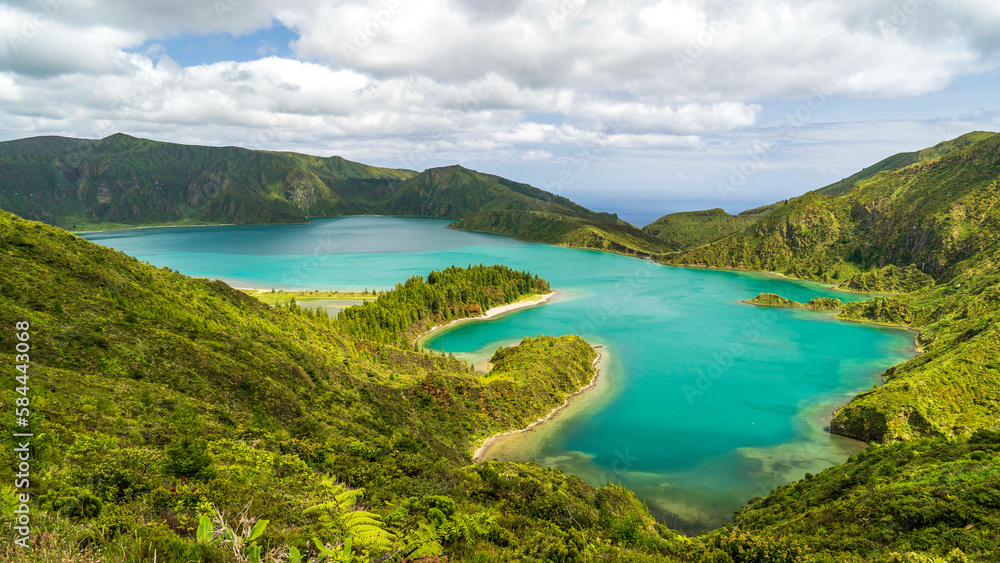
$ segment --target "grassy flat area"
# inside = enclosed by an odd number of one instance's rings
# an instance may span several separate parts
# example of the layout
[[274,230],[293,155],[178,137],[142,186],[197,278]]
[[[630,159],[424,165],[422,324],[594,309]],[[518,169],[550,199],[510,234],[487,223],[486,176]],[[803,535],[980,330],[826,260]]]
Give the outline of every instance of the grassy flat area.
[[241,291],[269,305],[284,305],[290,303],[293,298],[297,302],[315,300],[358,300],[373,301],[378,298],[380,293],[373,290],[367,292],[345,291],[325,291],[313,290],[299,291],[255,289],[241,289]]

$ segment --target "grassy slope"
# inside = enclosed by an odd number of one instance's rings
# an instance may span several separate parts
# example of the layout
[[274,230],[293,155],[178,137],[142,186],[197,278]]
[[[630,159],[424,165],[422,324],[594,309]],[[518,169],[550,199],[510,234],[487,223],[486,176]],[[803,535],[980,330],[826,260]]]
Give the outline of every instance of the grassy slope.
[[660,239],[672,250],[684,250],[710,243],[747,227],[760,218],[759,214],[742,213],[738,215],[731,215],[719,208],[709,210],[673,213],[664,216],[644,227],[643,231]]
[[976,134],[973,138],[984,137],[974,144],[952,143],[953,147],[965,147],[947,152],[940,148],[934,154],[944,154],[895,171],[883,172],[859,183],[844,195],[834,197],[811,192],[780,205],[749,227],[704,247],[663,256],[667,263],[773,271],[819,281],[842,282],[859,272],[889,265],[904,266],[914,264],[922,271],[937,278],[945,274],[948,266],[970,257],[984,248],[995,231],[998,211],[992,206],[997,196],[995,183],[1000,167],[997,162],[1000,135]]
[[[530,186],[454,166],[418,172],[367,166],[337,157],[325,158],[287,152],[255,151],[233,147],[201,147],[158,142],[118,134],[99,140],[41,137],[0,143],[0,207],[25,217],[78,231],[165,224],[290,223],[307,221],[307,217],[378,214],[466,219],[471,230],[501,233],[532,241],[614,249],[634,254],[664,250],[658,241],[611,214],[595,213],[566,199]],[[523,214],[531,219],[513,232],[495,214]],[[559,223],[559,236],[552,237],[545,221]]]
[[848,278],[861,267],[849,261],[850,253],[842,257],[841,241],[851,241],[844,224],[849,210],[843,201],[810,193],[779,205],[746,228],[710,244],[679,253],[667,254],[660,259],[670,264],[704,266],[746,270],[765,270],[829,282],[840,281]]
[[53,137],[3,143],[7,150],[0,149],[0,207],[59,226],[80,228],[104,223],[134,225],[168,224],[180,221],[203,223],[264,223],[303,222],[307,216],[347,214],[361,210],[350,195],[361,189],[377,193],[390,183],[414,175],[413,171],[382,169],[345,161],[337,157],[327,159],[298,154],[256,151],[232,147],[206,147],[164,143],[117,134],[93,142]]
[[[646,509],[628,492],[614,487],[595,489],[574,478],[525,464],[495,464],[475,469],[465,468],[472,448],[487,435],[525,424],[547,412],[593,376],[593,350],[576,336],[531,338],[496,360],[510,367],[487,384],[460,362],[346,336],[331,323],[292,308],[274,309],[221,283],[188,278],[166,269],[157,269],[53,228],[4,213],[0,215],[0,323],[7,328],[20,321],[31,322],[30,388],[35,454],[35,534],[51,530],[49,550],[79,561],[81,541],[144,559],[156,548],[161,558],[223,560],[218,552],[192,544],[192,523],[209,502],[232,515],[250,502],[252,516],[272,520],[263,543],[269,551],[304,542],[316,533],[334,544],[340,537],[302,509],[324,501],[322,479],[327,475],[355,487],[366,487],[369,508],[384,515],[391,530],[404,537],[428,522],[425,509],[401,508],[408,497],[447,496],[458,506],[456,515],[501,514],[486,532],[441,542],[458,560],[482,551],[481,561],[507,561],[526,553],[557,553],[578,539],[568,531],[581,528],[593,550],[615,560],[642,560],[667,548]],[[169,449],[190,431],[206,438],[214,474],[184,480],[169,472]],[[105,505],[98,515],[56,515],[52,501],[94,495]],[[12,418],[4,417],[3,481],[12,482]],[[13,365],[14,332],[3,331],[0,360]],[[4,404],[12,404],[16,394],[11,384],[0,391]],[[9,522],[9,507],[1,502],[0,517]],[[0,554],[14,556],[7,541]]]
[[[765,214],[783,203],[779,203],[743,211],[737,215],[731,215],[720,209],[673,213],[663,216],[642,229],[648,233],[664,241],[671,250],[685,250],[713,242],[748,227]],[[896,154],[839,181],[813,191],[817,194],[834,197],[844,195],[861,182],[869,179],[881,172],[897,170],[915,163],[933,159],[967,147],[994,134],[989,132],[972,132],[958,138],[940,143],[936,146],[919,151]]]
[[954,151],[962,149],[974,143],[993,135],[995,133],[978,131],[966,134],[959,137],[920,151],[901,153],[891,156],[848,177],[822,188],[815,190],[818,194],[830,196],[839,196],[848,192],[857,184],[874,176],[883,171],[897,170],[918,162],[924,161],[939,157]]

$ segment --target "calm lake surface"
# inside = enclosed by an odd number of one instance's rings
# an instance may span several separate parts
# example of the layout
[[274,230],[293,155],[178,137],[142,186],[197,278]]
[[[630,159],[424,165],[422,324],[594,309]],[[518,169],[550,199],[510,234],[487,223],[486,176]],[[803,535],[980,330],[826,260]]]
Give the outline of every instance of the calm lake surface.
[[464,323],[432,335],[423,345],[481,363],[499,346],[512,344],[529,335],[574,333],[603,348],[602,372],[597,388],[578,397],[573,406],[533,431],[505,438],[487,452],[487,459],[533,461],[578,475],[596,486],[618,481],[635,491],[662,522],[691,533],[724,523],[742,503],[777,486],[847,459],[861,444],[824,432],[832,411],[859,391],[872,387],[883,370],[912,356],[912,332],[832,320],[829,313],[756,307],[740,302],[766,290],[801,302],[820,295],[855,301],[863,297],[767,275],[665,267],[650,261],[597,252],[520,242],[501,236],[449,230],[447,220],[378,217],[317,219],[306,225],[165,228],[88,234],[84,238],[191,276],[223,279],[235,287],[343,290],[388,289],[409,277],[453,265],[500,263],[541,275],[560,293],[547,304],[510,313],[488,321]]

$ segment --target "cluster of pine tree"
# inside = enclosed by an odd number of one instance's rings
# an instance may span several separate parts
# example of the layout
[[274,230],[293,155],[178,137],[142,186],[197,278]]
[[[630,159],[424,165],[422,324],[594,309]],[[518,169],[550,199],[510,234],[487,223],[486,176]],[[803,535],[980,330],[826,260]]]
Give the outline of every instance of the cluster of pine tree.
[[550,292],[549,284],[539,277],[501,265],[485,266],[481,265],[462,268],[453,266],[440,271],[431,272],[426,280],[421,276],[414,276],[372,302],[346,309],[339,314],[337,324],[350,334],[375,341],[410,347],[412,339],[427,327],[454,319],[476,316],[493,307],[513,302],[527,295]]

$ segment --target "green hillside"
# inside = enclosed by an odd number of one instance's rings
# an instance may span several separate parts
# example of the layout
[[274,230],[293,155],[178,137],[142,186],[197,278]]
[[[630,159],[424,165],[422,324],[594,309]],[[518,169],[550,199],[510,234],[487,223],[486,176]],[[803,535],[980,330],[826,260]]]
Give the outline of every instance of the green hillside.
[[[642,229],[660,239],[671,249],[676,251],[685,250],[711,243],[747,228],[771,211],[785,204],[785,201],[744,211],[737,215],[731,215],[720,209],[674,213],[666,215]],[[898,170],[919,162],[926,162],[966,148],[975,143],[993,137],[995,133],[985,132],[971,132],[955,139],[943,142],[923,150],[893,155],[844,179],[814,191],[818,195],[836,197],[846,194],[858,184],[875,176],[882,172]],[[739,267],[737,263],[730,263],[729,267]],[[761,230],[767,231],[772,225]],[[812,277],[806,272],[805,277]]]
[[[729,527],[686,539],[658,524],[632,493],[614,484],[595,489],[575,477],[527,463],[470,463],[470,452],[485,437],[536,420],[593,377],[594,349],[576,336],[528,338],[493,355],[494,371],[483,377],[456,360],[411,350],[406,340],[392,343],[429,319],[442,321],[548,289],[542,279],[501,267],[453,268],[410,280],[338,319],[292,305],[272,308],[220,282],[188,278],[168,269],[159,269],[48,226],[0,212],[0,323],[8,327],[0,343],[0,361],[15,367],[18,341],[29,345],[23,396],[13,382],[0,390],[3,405],[28,397],[27,428],[4,416],[0,495],[0,519],[10,529],[16,515],[14,432],[32,432],[31,550],[0,543],[0,559],[21,561],[249,561],[259,547],[261,560],[288,561],[292,546],[308,560],[322,559],[320,547],[337,551],[326,561],[506,561],[619,562],[988,561],[998,553],[997,440],[981,432],[968,441],[937,440],[875,450],[751,502]],[[227,524],[249,544],[243,548],[199,532],[214,517],[213,529]],[[995,264],[968,264],[953,284],[988,281]],[[994,285],[966,289],[988,303],[998,301]],[[937,289],[963,301],[955,290]]]
[[350,214],[365,211],[364,201],[398,180],[415,175],[413,171],[381,169],[353,163],[336,157],[326,159],[299,154],[255,151],[233,147],[206,147],[163,143],[117,134],[96,141],[49,137],[0,143],[0,206],[23,216],[67,228],[82,228],[188,223],[268,223],[305,222],[307,216]]
[[562,197],[496,176],[479,173],[459,166],[428,170],[399,184],[392,194],[377,204],[373,211],[383,214],[438,217],[460,219],[449,228],[507,235],[522,240],[609,251],[625,254],[646,256],[665,250],[661,242],[612,214],[593,212]]
[[673,250],[683,250],[713,242],[749,226],[769,210],[752,210],[735,215],[731,215],[719,208],[709,210],[673,213],[664,216],[642,228],[645,232],[663,241],[665,245]]
[[891,265],[903,267],[913,265],[935,279],[947,279],[950,267],[982,250],[992,241],[1000,212],[992,206],[997,197],[996,183],[999,172],[1000,135],[993,134],[962,149],[894,171],[883,172],[859,183],[849,193],[834,197],[811,192],[780,205],[748,227],[706,246],[664,256],[667,263],[774,271],[808,279],[841,283],[859,272]]
[[[324,158],[288,152],[255,151],[234,147],[208,147],[164,143],[117,134],[98,140],[39,137],[0,143],[0,207],[24,217],[73,230],[111,229],[155,225],[302,223],[310,217],[376,214],[464,219],[491,212],[546,212],[563,221],[586,225],[605,238],[615,240],[615,249],[628,253],[663,251],[662,245],[613,215],[593,212],[562,197],[520,183],[454,166],[419,172],[368,166],[336,157]],[[550,238],[539,229],[529,229],[501,232],[524,240],[571,245],[578,237]],[[501,233],[487,221],[477,220],[475,230]]]
[[1000,413],[1000,290],[1000,244],[995,243],[985,251],[953,267],[954,277],[949,281],[897,297],[881,298],[848,305],[840,315],[845,318],[911,326],[920,329],[919,341],[924,353],[886,372],[884,385],[860,395],[839,411],[833,421],[833,430],[864,439],[886,441],[931,436],[954,437],[966,436],[980,428],[997,428]]
[[920,151],[901,153],[891,156],[848,177],[819,189],[815,190],[818,194],[830,196],[840,196],[851,190],[857,183],[870,178],[881,172],[896,170],[916,163],[925,161],[942,156],[954,151],[963,149],[969,145],[994,135],[990,132],[975,131],[961,136],[953,140],[945,141],[934,146]]
[[[724,538],[742,534],[753,535],[781,530],[787,535],[788,544],[809,546],[801,560],[846,563],[884,562],[955,563],[970,561],[996,561],[1000,556],[998,537],[1000,520],[1000,433],[981,431],[967,441],[921,440],[880,447],[874,446],[858,454],[845,463],[791,484],[781,486],[764,498],[754,498],[735,515],[733,523],[721,534]],[[754,561],[779,560],[758,558]]]
[[[471,463],[470,453],[485,437],[531,423],[593,377],[593,348],[576,336],[530,338],[493,356],[494,372],[482,377],[461,362],[412,350],[411,337],[429,326],[549,289],[543,279],[501,267],[451,268],[412,279],[335,319],[294,305],[272,308],[219,282],[193,279],[147,265],[49,226],[0,212],[0,323],[30,323],[28,378],[0,389],[0,402],[10,405],[27,395],[32,439],[32,550],[0,544],[0,560],[25,561],[247,561],[258,546],[263,560],[288,561],[290,546],[314,560],[333,547],[342,561],[444,560],[454,561],[927,562],[993,561],[1000,557],[1000,440],[1000,246],[995,204],[1000,166],[1000,134],[954,144],[913,165],[872,175],[838,197],[813,192],[764,209],[749,226],[698,248],[657,257],[671,263],[770,270],[889,294],[850,304],[813,300],[806,307],[840,308],[840,318],[918,328],[922,354],[885,372],[885,384],[861,394],[835,414],[831,430],[878,443],[847,462],[749,501],[729,525],[694,538],[682,538],[656,522],[631,492],[614,485],[595,489],[575,477],[527,463]],[[627,253],[656,246],[620,222],[502,179],[452,167],[402,179],[343,180],[337,193],[343,205],[360,205],[370,187],[403,214],[428,200],[458,213],[479,208],[461,224]],[[92,142],[40,140],[2,144],[1,161],[84,158]],[[0,518],[9,530],[15,519],[16,418],[5,416]],[[262,152],[257,159],[293,159],[317,178],[361,177],[367,170],[347,161]],[[254,522],[268,522],[248,548],[197,538],[203,514],[247,537]],[[128,151],[161,155],[164,170],[189,157],[140,143],[124,139]],[[19,331],[6,330],[0,343],[0,361],[17,367],[16,347]],[[171,203],[157,209],[135,191],[124,200],[145,213],[169,212]],[[798,305],[764,293],[752,302],[780,306]],[[509,209],[488,208],[498,197],[511,201]],[[301,171],[298,187],[315,180]],[[58,195],[58,169],[50,179]]]
[[390,195],[375,204],[374,211],[384,214],[436,217],[458,219],[467,217],[478,212],[512,210],[539,210],[595,216],[599,215],[566,199],[525,184],[520,184],[497,176],[479,173],[456,165],[447,167],[431,169],[398,184]]
[[[158,269],[48,226],[1,213],[0,218],[0,321],[4,326],[0,357],[9,366],[15,365],[15,323],[29,323],[28,395],[33,439],[32,526],[37,550],[61,561],[101,560],[94,548],[130,561],[151,560],[154,551],[162,561],[239,561],[228,546],[196,542],[199,517],[217,510],[234,526],[240,515],[269,521],[257,544],[273,557],[295,545],[306,555],[318,555],[313,536],[342,551],[349,540],[358,561],[388,553],[389,559],[445,553],[459,561],[480,553],[480,562],[566,557],[583,549],[613,561],[643,561],[669,547],[643,505],[629,492],[614,486],[595,489],[576,478],[527,464],[468,465],[471,452],[484,437],[535,421],[592,378],[594,350],[576,336],[530,338],[493,358],[497,371],[488,381],[460,362],[386,344],[364,335],[395,326],[391,316],[376,315],[386,323],[354,327],[298,307],[272,308],[219,282],[187,278],[167,269]],[[434,286],[459,294],[471,283],[500,302],[512,300],[542,283],[502,268],[483,267],[472,270],[455,269],[408,282],[411,287]],[[11,523],[15,459],[12,431],[25,431],[5,416],[0,518]],[[0,554],[4,560],[36,560],[5,541]],[[3,404],[12,405],[18,394],[13,383],[0,390]]]
[[1000,368],[994,360],[1000,352],[996,322],[1000,306],[994,294],[1000,278],[997,237],[1000,227],[997,182],[1000,177],[1000,134],[974,133],[922,152],[920,162],[895,170],[884,171],[859,182],[841,196],[811,192],[781,204],[754,224],[709,245],[659,257],[667,263],[779,272],[802,278],[840,284],[844,289],[899,294],[846,305],[839,315],[843,318],[918,328],[923,354],[886,372],[886,384],[860,395],[837,413],[832,425],[833,431],[867,440],[890,441],[928,436],[961,437],[983,428],[995,428],[1000,417]]

